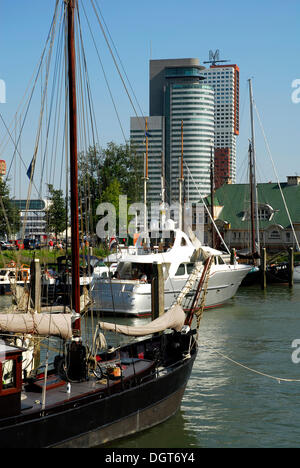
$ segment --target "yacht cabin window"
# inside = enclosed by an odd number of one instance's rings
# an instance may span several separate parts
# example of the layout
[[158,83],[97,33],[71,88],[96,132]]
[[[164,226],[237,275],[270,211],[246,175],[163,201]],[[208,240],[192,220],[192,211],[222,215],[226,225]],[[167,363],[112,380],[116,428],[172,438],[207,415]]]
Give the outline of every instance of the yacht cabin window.
[[151,282],[153,277],[153,269],[151,263],[144,263],[124,262],[120,262],[117,268],[117,270],[114,276],[119,279],[124,280],[141,280],[147,282]]
[[181,263],[183,264],[180,264],[175,274],[175,276],[182,276],[186,274],[186,271],[185,264]]
[[8,390],[9,389],[16,388],[16,361],[14,360],[6,360],[1,363],[2,365],[2,391]]
[[193,263],[188,263],[186,266],[188,276],[189,275],[190,275],[195,267],[195,264]]

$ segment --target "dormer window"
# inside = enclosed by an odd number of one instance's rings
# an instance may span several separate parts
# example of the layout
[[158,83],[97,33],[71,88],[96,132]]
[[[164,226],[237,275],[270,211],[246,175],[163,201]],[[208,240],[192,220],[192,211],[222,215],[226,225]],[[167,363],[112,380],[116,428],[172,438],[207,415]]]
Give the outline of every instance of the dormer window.
[[258,218],[259,220],[268,221],[270,220],[271,216],[274,213],[270,213],[270,210],[264,207],[258,209]]
[[[261,221],[271,221],[275,212],[271,206],[266,204],[259,204],[258,209],[258,220]],[[251,214],[250,210],[246,210],[248,211],[245,211],[242,219],[244,221],[249,221],[251,216]],[[256,213],[254,210],[254,216],[256,219]]]

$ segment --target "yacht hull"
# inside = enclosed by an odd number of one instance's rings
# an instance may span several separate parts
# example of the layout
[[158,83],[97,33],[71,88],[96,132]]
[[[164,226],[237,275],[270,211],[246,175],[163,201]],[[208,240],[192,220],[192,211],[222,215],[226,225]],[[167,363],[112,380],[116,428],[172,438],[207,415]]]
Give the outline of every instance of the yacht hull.
[[294,272],[293,279],[295,283],[300,283],[300,266],[295,266],[294,268]]
[[[151,313],[151,285],[132,280],[104,280],[99,279],[95,281],[92,296],[94,302],[93,306],[93,310],[109,313],[132,316],[149,316]],[[252,267],[239,265],[227,265],[225,266],[214,266],[210,274],[207,291],[206,302],[206,308],[216,307],[231,299],[236,293],[242,281]],[[175,277],[165,281],[165,287],[164,302],[165,310],[168,310],[177,298],[185,285],[188,277]],[[191,290],[186,298],[194,296],[195,290]]]

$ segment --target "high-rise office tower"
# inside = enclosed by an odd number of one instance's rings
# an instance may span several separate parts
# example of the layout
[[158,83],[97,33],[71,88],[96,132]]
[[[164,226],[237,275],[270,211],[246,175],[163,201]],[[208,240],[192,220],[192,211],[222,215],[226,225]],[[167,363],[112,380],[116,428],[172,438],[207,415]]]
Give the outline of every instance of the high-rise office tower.
[[[216,177],[223,182],[230,180],[234,184],[236,180],[236,139],[239,132],[239,67],[234,64],[230,64],[218,65],[214,62],[210,68],[206,69],[202,73],[205,78],[205,83],[213,87],[215,94],[215,154],[217,161],[217,166],[223,168],[221,172]],[[229,167],[226,163],[229,154]],[[224,170],[224,167],[229,168],[229,172]],[[224,154],[224,161],[221,159]]]
[[[214,141],[214,91],[212,86],[203,83],[203,72],[205,68],[199,64],[199,59],[171,59],[167,60],[150,60],[150,116],[147,120],[149,151],[149,200],[160,202],[161,198],[161,178],[162,169],[161,164],[163,160],[166,190],[166,200],[169,204],[178,201],[179,191],[179,180],[181,173],[181,157],[183,148],[184,172],[184,197],[187,202],[197,202],[210,192],[210,162]],[[137,118],[131,118],[131,139],[140,153],[145,154],[145,125],[143,119]]]
[[132,117],[130,123],[130,134],[131,144],[133,148],[143,160],[145,165],[146,149],[146,132],[148,136],[148,171],[147,194],[148,201],[161,201],[162,183],[161,181],[165,148],[164,129],[164,119],[162,116],[144,117]]

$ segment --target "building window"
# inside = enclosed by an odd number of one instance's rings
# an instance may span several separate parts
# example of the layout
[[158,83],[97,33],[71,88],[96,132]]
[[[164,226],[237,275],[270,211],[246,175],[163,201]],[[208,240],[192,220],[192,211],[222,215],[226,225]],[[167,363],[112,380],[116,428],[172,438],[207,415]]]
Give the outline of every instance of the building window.
[[281,236],[279,232],[280,231],[274,230],[272,231],[271,231],[269,235],[269,239],[276,239],[276,240],[281,238]]
[[261,220],[269,220],[270,218],[270,210],[265,208],[259,208],[258,213],[258,219]]

